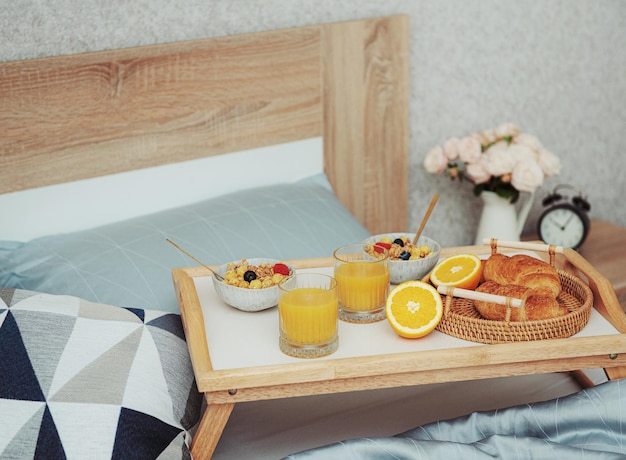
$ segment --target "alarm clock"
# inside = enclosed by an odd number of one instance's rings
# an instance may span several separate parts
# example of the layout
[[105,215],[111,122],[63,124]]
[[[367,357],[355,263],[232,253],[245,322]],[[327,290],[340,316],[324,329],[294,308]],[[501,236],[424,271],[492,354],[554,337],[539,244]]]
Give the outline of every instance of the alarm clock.
[[[588,214],[590,210],[590,205],[579,189],[567,184],[560,184],[555,187],[551,194],[545,197],[542,203],[546,208],[539,217],[538,224],[538,235],[544,243],[575,249],[579,248],[585,240],[589,231],[590,225]],[[579,193],[569,201],[558,192],[564,189],[570,189]]]

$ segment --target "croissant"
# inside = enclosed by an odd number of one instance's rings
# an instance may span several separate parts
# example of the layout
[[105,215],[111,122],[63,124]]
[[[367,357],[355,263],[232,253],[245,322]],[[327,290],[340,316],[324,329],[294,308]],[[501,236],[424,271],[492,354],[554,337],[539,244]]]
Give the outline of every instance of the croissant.
[[493,254],[484,262],[483,271],[483,277],[485,281],[493,281],[499,284],[505,285],[512,284],[523,286],[537,290],[542,293],[556,297],[561,293],[561,283],[557,270],[549,264],[539,259],[527,255],[521,254],[511,256],[507,256],[503,254]]
[[[522,299],[525,303],[523,307],[511,307],[510,321],[523,321],[547,319],[564,315],[569,313],[568,309],[558,303],[557,298],[561,291],[561,283],[557,270],[549,264],[536,258],[523,254],[511,256],[500,254],[493,254],[483,264],[483,281],[475,291]],[[474,301],[475,308],[484,318],[501,321],[506,319],[507,306],[481,301]]]
[[[486,281],[477,287],[476,291],[516,298],[524,300],[525,302],[523,307],[511,307],[510,321],[526,321],[547,319],[565,315],[569,312],[567,308],[559,304],[555,297],[551,295],[544,295],[539,291],[523,286],[511,284],[507,285],[502,285],[492,281]],[[491,320],[502,321],[506,320],[507,306],[488,302],[475,300],[474,303],[476,309],[483,317]]]

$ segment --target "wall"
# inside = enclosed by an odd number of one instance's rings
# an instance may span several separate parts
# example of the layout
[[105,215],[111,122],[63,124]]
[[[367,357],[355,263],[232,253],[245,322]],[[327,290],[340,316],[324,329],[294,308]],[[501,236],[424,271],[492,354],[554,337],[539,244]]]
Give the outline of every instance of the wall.
[[14,60],[151,44],[401,13],[411,14],[411,93],[409,231],[416,230],[434,192],[442,195],[424,233],[437,237],[445,245],[472,244],[480,210],[480,201],[472,195],[470,186],[427,174],[422,167],[423,156],[432,147],[453,136],[462,136],[510,121],[534,135],[563,161],[561,175],[549,179],[539,192],[524,231],[532,232],[542,209],[541,198],[560,182],[581,187],[591,204],[591,217],[626,225],[626,209],[621,202],[626,192],[626,162],[622,156],[622,136],[626,123],[626,2],[622,0],[417,0],[411,1],[345,0],[182,0],[176,3],[162,0],[18,0],[0,0],[0,61]]

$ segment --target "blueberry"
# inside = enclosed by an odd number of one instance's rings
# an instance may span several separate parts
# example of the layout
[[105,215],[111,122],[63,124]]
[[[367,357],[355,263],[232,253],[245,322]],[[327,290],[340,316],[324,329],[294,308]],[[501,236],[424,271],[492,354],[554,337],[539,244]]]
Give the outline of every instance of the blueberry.
[[256,273],[254,271],[250,270],[249,270],[244,273],[243,277],[245,281],[250,282],[256,279],[257,277]]
[[403,251],[399,256],[400,259],[405,260],[409,260],[411,255],[410,252],[406,251]]
[[398,238],[394,240],[393,243],[399,245],[400,247],[404,247],[404,241],[400,238]]

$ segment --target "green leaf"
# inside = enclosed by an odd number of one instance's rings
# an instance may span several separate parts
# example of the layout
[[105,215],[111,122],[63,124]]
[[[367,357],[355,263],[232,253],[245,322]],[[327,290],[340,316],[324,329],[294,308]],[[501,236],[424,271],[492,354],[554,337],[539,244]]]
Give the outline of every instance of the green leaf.
[[515,203],[519,197],[519,191],[514,188],[510,183],[502,183],[496,188],[496,193],[503,198],[510,200],[511,203]]

